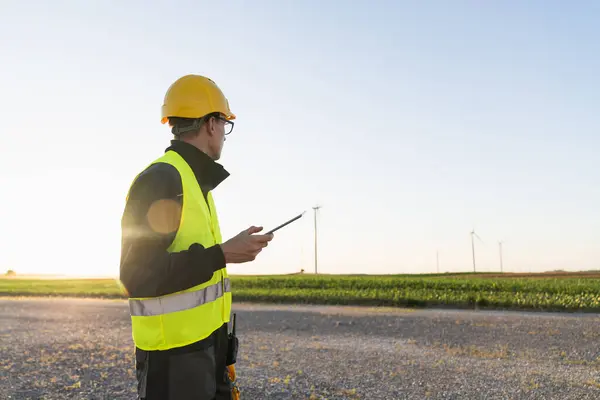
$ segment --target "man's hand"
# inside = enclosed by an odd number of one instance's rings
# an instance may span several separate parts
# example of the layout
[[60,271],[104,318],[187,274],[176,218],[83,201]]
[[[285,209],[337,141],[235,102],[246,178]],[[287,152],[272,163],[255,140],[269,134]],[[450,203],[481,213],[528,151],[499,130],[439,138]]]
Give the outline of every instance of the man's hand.
[[255,235],[264,228],[252,226],[222,244],[221,247],[224,254],[226,263],[243,263],[253,261],[262,250],[272,240],[274,236],[273,234],[265,235]]

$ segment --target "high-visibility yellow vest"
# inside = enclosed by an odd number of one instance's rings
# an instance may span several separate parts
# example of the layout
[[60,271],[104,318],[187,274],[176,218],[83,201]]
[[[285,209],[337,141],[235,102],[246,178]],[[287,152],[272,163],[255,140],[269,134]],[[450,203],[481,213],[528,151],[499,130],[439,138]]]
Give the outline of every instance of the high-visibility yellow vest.
[[[223,324],[230,321],[231,305],[231,296],[230,283],[226,267],[214,272],[210,281],[186,290],[159,297],[147,298],[130,298],[129,302],[132,325],[132,334],[135,345],[142,350],[164,350],[184,346],[206,338]],[[206,201],[192,169],[180,155],[173,151],[167,151],[164,155],[152,163],[168,163],[177,169],[181,177],[183,192],[183,198],[180,225],[174,240],[168,249],[171,253],[186,250],[194,243],[198,243],[207,248],[222,242],[218,218],[212,195],[208,193]],[[197,265],[189,268],[205,268],[209,266]]]

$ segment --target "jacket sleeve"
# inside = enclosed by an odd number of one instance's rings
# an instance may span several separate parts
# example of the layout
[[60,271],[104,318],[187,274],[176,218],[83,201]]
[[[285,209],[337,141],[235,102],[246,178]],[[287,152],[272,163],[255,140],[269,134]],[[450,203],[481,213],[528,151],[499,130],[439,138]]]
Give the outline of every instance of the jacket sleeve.
[[206,249],[201,244],[194,244],[184,251],[173,253],[166,251],[176,236],[180,221],[182,198],[181,179],[176,169],[169,164],[158,163],[152,165],[139,176],[132,185],[122,218],[122,240],[120,270],[120,280],[130,297],[155,297],[183,290],[210,281],[214,271],[225,267],[225,258],[219,244]]

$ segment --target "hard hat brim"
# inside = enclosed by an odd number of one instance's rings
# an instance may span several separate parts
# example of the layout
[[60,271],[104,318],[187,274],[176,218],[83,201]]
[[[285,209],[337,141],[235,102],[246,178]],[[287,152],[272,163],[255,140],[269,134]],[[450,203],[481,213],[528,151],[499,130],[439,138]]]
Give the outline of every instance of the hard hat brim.
[[[235,114],[230,114],[226,116],[225,115],[225,119],[229,121],[237,119]],[[161,120],[161,124],[164,124],[168,123],[169,119],[169,117],[163,117]]]

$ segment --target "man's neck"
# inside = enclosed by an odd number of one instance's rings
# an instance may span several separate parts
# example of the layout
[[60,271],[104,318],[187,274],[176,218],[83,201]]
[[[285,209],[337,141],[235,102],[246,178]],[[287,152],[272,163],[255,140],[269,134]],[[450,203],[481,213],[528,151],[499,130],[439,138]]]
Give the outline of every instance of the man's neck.
[[214,158],[211,154],[209,148],[208,143],[202,140],[200,140],[200,137],[197,137],[191,140],[180,140],[183,142],[193,146],[207,155],[212,159],[214,160]]
[[173,140],[170,147],[165,151],[175,151],[187,162],[196,176],[203,190],[211,190],[215,188],[225,179],[229,176],[229,173],[219,164],[196,146],[188,142],[177,140]]

